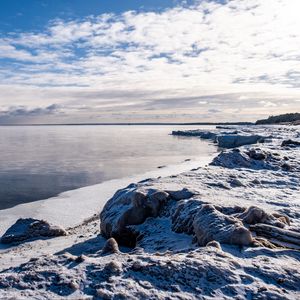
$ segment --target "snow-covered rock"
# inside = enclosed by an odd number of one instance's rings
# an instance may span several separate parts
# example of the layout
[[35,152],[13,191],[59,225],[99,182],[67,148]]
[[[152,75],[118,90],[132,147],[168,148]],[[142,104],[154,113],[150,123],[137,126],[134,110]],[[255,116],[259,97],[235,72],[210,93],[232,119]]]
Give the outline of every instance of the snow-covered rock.
[[6,244],[17,243],[38,238],[47,238],[67,235],[67,233],[62,227],[55,225],[50,224],[46,221],[42,220],[38,220],[30,218],[25,219],[20,219],[5,232],[1,239],[1,243]]
[[129,225],[136,225],[141,224],[149,217],[157,217],[162,204],[167,200],[168,194],[162,191],[152,190],[145,191],[137,190],[135,185],[131,185],[123,190],[118,191],[113,198],[108,201],[100,215],[101,221],[101,232],[107,237],[113,237],[117,239],[117,241],[130,246],[135,245],[135,242],[137,234]]
[[214,140],[217,134],[214,132],[209,131],[195,130],[187,130],[181,131],[183,130],[180,130],[176,131],[172,131],[172,135],[180,136],[195,137],[199,137],[203,139],[209,139]]
[[216,141],[219,147],[224,148],[232,148],[239,147],[245,145],[255,144],[259,142],[264,142],[264,137],[257,135],[217,135],[216,137]]
[[276,151],[266,148],[267,149],[257,148],[236,148],[222,151],[219,155],[215,157],[211,163],[211,165],[215,166],[219,166],[229,168],[247,168],[259,170],[260,169],[278,170],[289,171],[300,171],[299,163],[297,159],[293,153],[284,152],[276,150]]
[[233,131],[226,132],[222,131],[213,131],[191,130],[182,131],[172,131],[172,135],[182,136],[199,137],[202,139],[207,139],[211,140],[216,143],[219,147],[224,148],[232,148],[239,147],[245,145],[255,144],[259,142],[265,142],[265,137],[260,135],[254,134],[250,134],[249,131],[243,131],[241,132],[237,130]]
[[193,225],[195,234],[199,245],[204,246],[209,242],[213,241],[217,241],[221,243],[240,245],[248,246],[252,244],[253,240],[251,233],[248,229],[244,227],[242,222],[238,219],[234,217],[226,215],[218,211],[214,206],[206,204],[202,206],[196,215],[194,219]]

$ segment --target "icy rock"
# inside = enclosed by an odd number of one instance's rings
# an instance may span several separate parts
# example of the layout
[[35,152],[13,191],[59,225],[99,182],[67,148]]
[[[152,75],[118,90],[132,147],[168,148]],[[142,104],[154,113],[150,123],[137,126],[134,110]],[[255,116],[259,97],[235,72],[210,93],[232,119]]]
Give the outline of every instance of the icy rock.
[[266,213],[264,210],[256,206],[252,206],[248,208],[247,209],[247,210],[239,215],[237,216],[244,222],[248,224],[255,225],[253,224],[262,223],[269,224],[282,228],[286,225],[290,223],[288,217],[283,215],[277,214],[274,215]]
[[232,169],[237,168],[246,168],[259,170],[260,169],[277,170],[281,169],[290,170],[293,168],[284,167],[285,162],[281,157],[270,152],[267,152],[257,148],[258,149],[250,149],[249,151],[245,149],[237,149],[225,150],[220,153],[217,157],[215,157],[211,163],[211,165],[224,167]]
[[8,244],[22,242],[28,240],[46,237],[47,238],[67,235],[67,232],[61,227],[51,224],[46,221],[29,218],[25,219],[20,219],[5,232],[1,239],[1,243]]
[[239,179],[235,178],[232,178],[230,182],[231,186],[236,187],[243,187],[244,185]]
[[101,232],[106,238],[114,237],[119,243],[130,246],[134,246],[137,234],[129,225],[136,225],[141,224],[149,217],[157,217],[162,204],[166,202],[169,195],[166,192],[157,190],[141,191],[138,190],[134,187],[128,187],[128,188],[117,192],[106,204],[100,215],[100,224]]
[[250,246],[253,242],[252,236],[249,230],[243,226],[242,222],[236,218],[229,216],[225,215],[217,210],[214,206],[206,204],[202,206],[202,207],[196,215],[194,219],[193,225],[196,237],[198,242],[200,246],[205,246],[209,242],[214,240],[221,243]]
[[192,197],[196,194],[195,192],[190,190],[186,188],[181,189],[183,190],[174,191],[170,191],[168,190],[167,192],[170,196],[173,199],[179,201],[179,200],[188,199]]
[[259,135],[248,135],[250,136],[244,135],[238,135],[234,134],[236,135],[219,135],[215,138],[217,142],[219,147],[224,148],[232,148],[239,147],[245,145],[255,144],[259,142],[263,142],[265,138]]
[[240,167],[247,168],[251,168],[253,164],[250,158],[246,153],[241,151],[238,149],[235,149],[231,150],[227,150],[223,151],[216,157],[215,157],[211,163],[211,165],[224,167],[229,168],[235,168]]
[[247,154],[251,159],[258,160],[265,160],[267,158],[267,154],[263,151],[261,149],[257,148],[258,149],[250,149],[247,153]]
[[192,200],[183,200],[179,202],[175,211],[172,216],[172,230],[177,233],[179,233],[194,234],[193,221],[203,202],[199,200],[194,199]]
[[117,241],[113,238],[109,238],[106,242],[102,250],[102,254],[112,254],[119,253],[119,249]]
[[172,131],[172,135],[183,136],[190,136],[199,137],[203,139],[208,139],[215,140],[216,136],[216,133],[208,131],[194,130],[179,131],[181,130],[177,131]]
[[293,140],[289,139],[290,140],[284,140],[281,145],[283,147],[290,146],[294,147],[292,146],[300,146],[300,142],[298,141]]
[[208,247],[212,247],[216,248],[220,250],[222,250],[220,243],[216,241],[212,241],[208,242],[206,246]]

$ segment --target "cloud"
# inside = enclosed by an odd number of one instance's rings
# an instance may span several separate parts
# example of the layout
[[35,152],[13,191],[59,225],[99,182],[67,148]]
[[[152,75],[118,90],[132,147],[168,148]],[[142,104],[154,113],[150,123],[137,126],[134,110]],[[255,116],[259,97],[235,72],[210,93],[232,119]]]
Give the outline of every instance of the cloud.
[[18,121],[19,120],[23,121],[25,119],[23,118],[31,120],[33,118],[38,118],[54,114],[59,113],[60,107],[60,106],[56,104],[53,104],[43,108],[41,107],[32,108],[30,109],[24,106],[14,106],[10,107],[5,110],[0,111],[0,122]]
[[[68,21],[56,19],[50,22],[48,27],[38,32],[28,32],[12,33],[0,36],[0,108],[5,109],[13,103],[17,106],[28,107],[29,111],[38,107],[46,107],[54,103],[59,103],[70,119],[96,118],[100,113],[108,119],[115,112],[130,118],[134,111],[145,117],[159,115],[177,118],[176,109],[194,118],[205,112],[208,120],[214,112],[213,109],[222,111],[224,120],[236,118],[232,113],[237,109],[241,111],[240,118],[248,118],[248,114],[242,114],[248,108],[249,114],[268,114],[268,107],[280,112],[285,103],[285,111],[299,110],[299,103],[293,100],[300,98],[300,57],[299,53],[300,35],[299,31],[300,23],[297,12],[300,7],[299,0],[233,0],[231,1],[196,1],[191,4],[178,4],[176,7],[157,12],[143,12],[131,11],[120,14],[106,14]],[[54,119],[55,114],[44,114],[45,119]],[[33,116],[29,113],[24,113],[24,120]]]
[[260,101],[259,103],[263,105],[265,107],[277,107],[277,106],[274,102],[268,101]]

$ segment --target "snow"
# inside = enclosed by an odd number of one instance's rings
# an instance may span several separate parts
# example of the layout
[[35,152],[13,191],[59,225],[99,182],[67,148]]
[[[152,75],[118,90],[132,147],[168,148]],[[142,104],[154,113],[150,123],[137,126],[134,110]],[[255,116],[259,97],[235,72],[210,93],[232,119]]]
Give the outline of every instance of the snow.
[[[52,223],[69,227],[68,236],[27,242],[1,251],[0,292],[2,298],[61,299],[300,299],[300,254],[299,250],[300,214],[300,147],[293,145],[281,146],[284,140],[300,141],[300,133],[297,127],[280,126],[276,127],[235,127],[241,135],[256,135],[268,137],[263,144],[248,145],[220,152],[217,157],[200,162],[185,162],[177,166],[163,168],[149,173],[64,193],[55,198],[23,206],[25,213],[20,207],[0,212],[7,223],[14,223],[17,218],[25,215],[36,218],[43,218]],[[118,245],[111,239],[109,247],[104,237],[115,237]],[[213,131],[217,135],[226,128]],[[101,223],[98,214],[102,208]],[[107,252],[108,247],[116,250]],[[206,132],[206,136],[214,136]]]

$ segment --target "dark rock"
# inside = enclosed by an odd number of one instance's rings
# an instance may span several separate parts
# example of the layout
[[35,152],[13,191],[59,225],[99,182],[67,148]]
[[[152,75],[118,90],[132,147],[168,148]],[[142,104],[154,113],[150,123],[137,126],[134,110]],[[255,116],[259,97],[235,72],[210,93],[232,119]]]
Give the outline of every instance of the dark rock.
[[252,236],[250,232],[242,223],[239,219],[226,215],[218,211],[213,205],[204,204],[194,218],[193,224],[195,235],[200,246],[203,246],[212,241],[216,241],[222,243],[240,245],[245,245],[243,246],[251,245],[253,242]]
[[117,241],[113,238],[111,238],[107,240],[102,250],[102,254],[112,254],[119,253],[119,249]]
[[258,160],[262,160],[266,159],[267,156],[265,152],[264,152],[260,149],[250,149],[248,153],[247,151],[248,156],[253,159]]
[[186,188],[181,189],[183,190],[174,191],[170,191],[168,190],[167,192],[170,196],[171,198],[176,200],[179,201],[179,200],[188,199],[194,196],[195,194],[196,193]]
[[291,146],[300,146],[300,142],[298,141],[293,140],[289,139],[290,140],[284,140],[281,145],[282,147]]
[[129,186],[128,188],[118,191],[106,204],[100,215],[100,222],[101,232],[106,238],[114,237],[119,243],[134,248],[138,234],[130,225],[136,225],[141,224],[149,217],[157,217],[161,207],[166,202],[169,195],[166,192],[157,190],[142,191],[136,190],[134,186]]
[[215,138],[217,142],[219,147],[224,148],[232,148],[239,147],[245,145],[255,144],[259,142],[263,142],[264,141],[264,137],[257,135],[234,135],[231,134],[227,135],[219,135]]
[[67,232],[62,228],[58,226],[50,224],[46,221],[29,218],[25,219],[20,219],[5,232],[1,239],[1,243],[8,244],[22,242],[28,240],[47,237],[47,238],[67,235]]

